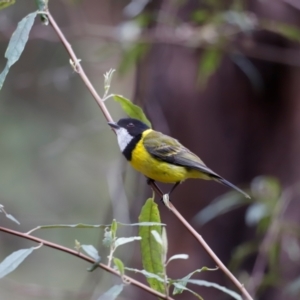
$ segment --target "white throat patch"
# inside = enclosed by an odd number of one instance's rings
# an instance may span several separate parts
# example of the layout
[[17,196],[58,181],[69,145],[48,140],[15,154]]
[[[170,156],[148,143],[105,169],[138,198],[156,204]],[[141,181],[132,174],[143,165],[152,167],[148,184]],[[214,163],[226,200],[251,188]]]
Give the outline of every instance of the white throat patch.
[[130,135],[126,129],[124,128],[120,128],[116,130],[117,138],[118,142],[121,152],[125,151],[124,150],[134,137]]

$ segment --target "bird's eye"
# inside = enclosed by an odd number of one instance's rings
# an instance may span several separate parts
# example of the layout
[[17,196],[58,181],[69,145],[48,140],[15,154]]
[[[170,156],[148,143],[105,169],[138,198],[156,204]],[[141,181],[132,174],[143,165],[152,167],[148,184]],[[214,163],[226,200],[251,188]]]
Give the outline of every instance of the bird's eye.
[[134,126],[134,124],[132,123],[130,123],[126,126],[129,128],[135,127]]

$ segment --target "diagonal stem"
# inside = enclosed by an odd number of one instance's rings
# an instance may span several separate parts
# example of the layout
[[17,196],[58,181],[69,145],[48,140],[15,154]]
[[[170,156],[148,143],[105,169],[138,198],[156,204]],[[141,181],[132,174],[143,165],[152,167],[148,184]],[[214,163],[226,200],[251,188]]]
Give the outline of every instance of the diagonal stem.
[[[95,263],[94,259],[91,258],[79,252],[69,248],[62,246],[58,244],[47,241],[21,232],[9,229],[4,227],[0,227],[0,231],[29,240],[30,240],[54,249],[65,252],[69,254],[80,258],[86,261],[91,263]],[[168,300],[174,300],[174,299],[159,292],[154,290],[151,288],[130,277],[125,275],[121,276],[118,271],[104,264],[100,263],[99,262],[98,266],[114,275],[122,278],[125,282],[133,285],[148,292],[153,295],[160,298]]]
[[[107,121],[111,122],[112,118],[104,103],[95,90],[85,73],[81,65],[72,48],[56,23],[50,12],[47,11],[46,14],[48,15],[49,21],[55,31],[69,54],[75,67],[75,70],[79,75],[93,96],[107,120]],[[216,263],[218,266],[228,277],[240,291],[243,295],[246,300],[253,300],[252,298],[245,288],[236,278],[226,267],[220,260],[204,240],[197,232],[182,216],[176,209],[173,204],[170,203],[170,208],[173,213],[196,239],[202,246]],[[163,194],[159,188],[154,182],[150,182],[151,186],[162,198]]]

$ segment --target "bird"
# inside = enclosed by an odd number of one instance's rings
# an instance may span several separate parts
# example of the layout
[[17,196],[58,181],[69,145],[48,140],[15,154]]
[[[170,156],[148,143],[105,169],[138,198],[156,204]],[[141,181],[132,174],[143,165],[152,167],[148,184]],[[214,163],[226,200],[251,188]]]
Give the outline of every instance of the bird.
[[119,147],[121,151],[133,168],[147,177],[149,181],[155,182],[170,183],[174,184],[172,188],[167,195],[169,196],[175,189],[178,185],[187,179],[197,179],[214,180],[224,185],[234,189],[242,194],[247,198],[251,197],[239,188],[222,177],[207,167],[199,157],[180,143],[177,139],[152,129],[146,124],[138,119],[130,118],[121,118],[117,123],[113,122],[108,122],[109,126],[115,131]]

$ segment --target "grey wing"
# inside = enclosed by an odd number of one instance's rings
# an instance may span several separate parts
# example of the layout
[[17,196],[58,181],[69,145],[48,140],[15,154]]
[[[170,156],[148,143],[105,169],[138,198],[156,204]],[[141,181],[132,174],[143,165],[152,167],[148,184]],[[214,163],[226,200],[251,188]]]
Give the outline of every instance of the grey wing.
[[144,145],[148,152],[154,157],[162,161],[181,166],[197,170],[207,175],[211,178],[242,193],[246,198],[250,198],[250,196],[240,189],[207,167],[198,156],[193,153],[186,148],[175,139],[158,132],[150,132],[144,141]]
[[157,159],[176,165],[198,170],[208,175],[217,179],[222,178],[214,172],[205,165],[199,157],[190,151],[175,139],[161,133],[157,132],[152,132],[147,135],[147,137],[144,141],[144,145],[147,150],[151,155]]

